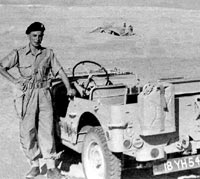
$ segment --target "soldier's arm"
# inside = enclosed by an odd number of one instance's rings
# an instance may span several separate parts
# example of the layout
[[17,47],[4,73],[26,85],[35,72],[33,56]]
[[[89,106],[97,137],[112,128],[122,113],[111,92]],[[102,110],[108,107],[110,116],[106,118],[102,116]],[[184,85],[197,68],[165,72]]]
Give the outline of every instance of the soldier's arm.
[[12,50],[9,54],[0,61],[0,74],[5,78],[12,83],[16,84],[18,81],[15,77],[8,72],[8,70],[16,66],[17,66],[18,62],[18,54],[17,50]]
[[61,78],[67,90],[67,95],[70,96],[75,96],[75,90],[71,88],[71,86],[67,75],[64,71],[62,67],[59,62],[55,56],[55,53],[54,55],[53,50],[50,50],[51,65],[53,74],[55,76],[59,75]]
[[12,76],[7,70],[0,65],[0,74],[9,81],[14,84],[18,83],[17,82],[17,79]]
[[59,70],[59,74],[67,90],[67,95],[70,96],[75,96],[75,90],[71,88],[71,86],[67,75],[62,68]]

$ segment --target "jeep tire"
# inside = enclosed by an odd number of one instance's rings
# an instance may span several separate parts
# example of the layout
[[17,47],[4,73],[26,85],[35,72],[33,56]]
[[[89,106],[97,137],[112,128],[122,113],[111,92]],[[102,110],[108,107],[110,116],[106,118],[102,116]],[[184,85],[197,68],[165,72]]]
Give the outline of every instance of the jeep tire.
[[86,135],[84,140],[82,154],[82,160],[84,172],[87,179],[120,179],[121,177],[121,169],[122,171],[121,159],[111,152],[108,148],[105,135],[101,127],[92,127]]

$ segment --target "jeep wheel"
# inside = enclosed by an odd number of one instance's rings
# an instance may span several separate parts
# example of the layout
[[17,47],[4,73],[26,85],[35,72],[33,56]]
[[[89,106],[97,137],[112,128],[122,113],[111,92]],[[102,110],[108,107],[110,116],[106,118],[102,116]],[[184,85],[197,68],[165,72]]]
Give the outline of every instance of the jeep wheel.
[[121,177],[121,160],[109,150],[107,144],[105,136],[103,131],[101,127],[93,127],[95,128],[91,128],[85,137],[82,154],[82,160],[84,172],[87,179],[120,179]]

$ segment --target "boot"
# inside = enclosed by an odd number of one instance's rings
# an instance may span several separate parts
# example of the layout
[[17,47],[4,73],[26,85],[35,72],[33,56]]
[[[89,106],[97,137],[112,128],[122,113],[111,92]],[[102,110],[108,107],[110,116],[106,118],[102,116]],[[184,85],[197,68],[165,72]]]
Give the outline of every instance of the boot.
[[47,179],[62,179],[62,176],[60,172],[57,168],[51,168],[53,169],[48,169],[47,172]]
[[28,173],[26,175],[26,179],[32,179],[40,174],[40,168],[38,167],[32,167]]

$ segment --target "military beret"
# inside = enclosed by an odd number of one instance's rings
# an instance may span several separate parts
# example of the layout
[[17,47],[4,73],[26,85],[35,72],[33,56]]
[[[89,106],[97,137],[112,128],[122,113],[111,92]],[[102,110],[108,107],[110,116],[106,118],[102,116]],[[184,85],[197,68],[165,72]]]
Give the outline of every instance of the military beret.
[[27,35],[31,33],[33,31],[40,31],[44,32],[45,30],[45,28],[43,24],[39,22],[35,22],[31,24],[27,27],[26,32]]

